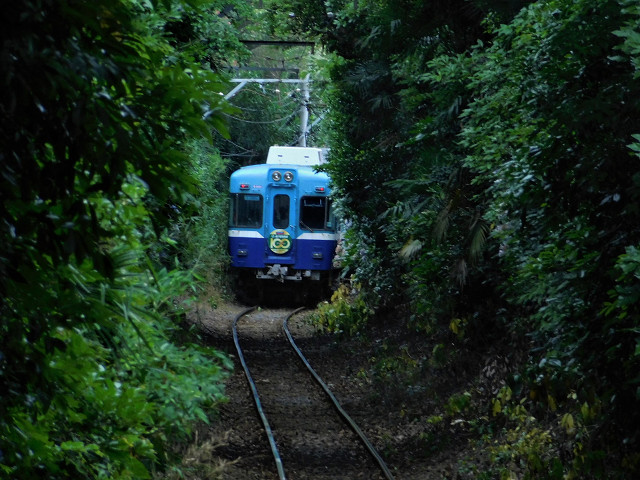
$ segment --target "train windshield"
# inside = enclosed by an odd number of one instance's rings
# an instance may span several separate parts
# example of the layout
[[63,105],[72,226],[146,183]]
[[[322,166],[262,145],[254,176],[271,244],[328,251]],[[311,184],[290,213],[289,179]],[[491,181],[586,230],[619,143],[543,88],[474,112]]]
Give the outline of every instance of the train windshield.
[[328,230],[333,231],[335,228],[335,222],[331,207],[331,200],[325,197],[315,197],[308,196],[302,197],[300,213],[300,228],[307,230]]
[[285,194],[279,194],[274,196],[273,213],[273,227],[280,229],[285,229],[289,227],[290,205],[289,196]]
[[230,222],[230,226],[234,227],[253,228],[260,228],[262,224],[263,198],[260,194],[231,194]]

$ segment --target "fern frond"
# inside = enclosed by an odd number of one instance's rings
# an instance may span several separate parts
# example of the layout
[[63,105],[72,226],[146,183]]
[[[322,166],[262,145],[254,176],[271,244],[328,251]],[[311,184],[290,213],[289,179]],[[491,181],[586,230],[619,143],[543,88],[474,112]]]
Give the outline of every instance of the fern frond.
[[402,248],[398,253],[401,258],[408,261],[414,258],[421,250],[423,245],[421,241],[416,239],[410,239]]
[[456,262],[453,269],[452,274],[451,274],[457,285],[461,288],[466,284],[468,273],[467,261],[463,258],[459,258]]
[[434,236],[435,240],[439,243],[443,241],[446,236],[447,232],[449,228],[450,220],[450,214],[452,207],[453,202],[451,200],[444,209],[440,211],[436,219],[433,231]]
[[469,258],[472,263],[475,263],[480,257],[484,248],[490,228],[489,223],[481,219],[473,223],[471,230],[469,246]]

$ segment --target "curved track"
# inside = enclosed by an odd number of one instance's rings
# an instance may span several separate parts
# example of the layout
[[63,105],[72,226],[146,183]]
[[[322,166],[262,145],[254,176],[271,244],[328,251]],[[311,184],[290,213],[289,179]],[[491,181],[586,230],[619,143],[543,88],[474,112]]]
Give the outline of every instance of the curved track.
[[[328,387],[316,373],[295,343],[287,325],[288,319],[302,309],[298,309],[283,319],[282,326],[284,333],[278,341],[265,349],[263,344],[248,336],[243,339],[242,330],[244,324],[260,321],[259,315],[252,315],[253,308],[241,312],[233,322],[233,334],[234,342],[271,449],[279,479],[284,480],[288,469],[295,473],[295,478],[324,479],[393,479],[392,475],[382,459],[360,429],[342,408]],[[319,454],[312,448],[320,442],[327,443]],[[312,393],[315,389],[322,389],[323,395]],[[278,369],[270,368],[278,361]]]

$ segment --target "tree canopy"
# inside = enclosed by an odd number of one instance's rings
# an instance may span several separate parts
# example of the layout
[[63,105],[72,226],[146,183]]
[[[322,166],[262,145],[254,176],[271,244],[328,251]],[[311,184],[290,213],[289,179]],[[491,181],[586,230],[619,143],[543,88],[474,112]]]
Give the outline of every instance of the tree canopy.
[[[411,327],[429,333],[464,332],[467,345],[518,338],[529,357],[506,385],[529,414],[560,409],[571,440],[566,451],[548,452],[544,465],[523,462],[527,478],[623,476],[634,470],[638,395],[638,227],[639,164],[638,1],[561,0],[556,1],[326,2],[310,7],[291,0],[286,7],[299,18],[292,29],[311,29],[339,60],[333,63],[330,99],[333,138],[329,170],[337,187],[350,228],[347,237],[349,271],[363,286],[362,295],[379,308],[406,303],[414,313]],[[494,415],[508,411],[503,397]],[[510,466],[495,461],[505,476]],[[533,436],[532,426],[518,425]],[[320,15],[313,22],[305,15]]]
[[222,61],[243,51],[229,15],[222,15],[222,3],[191,1],[128,1],[22,0],[6,6],[2,17],[0,155],[0,242],[4,246],[0,256],[0,332],[3,338],[0,363],[0,471],[12,478],[40,477],[149,478],[152,470],[170,465],[170,442],[186,437],[196,420],[207,420],[206,409],[224,398],[222,382],[231,363],[219,354],[179,340],[177,326],[182,310],[173,300],[194,280],[158,255],[168,244],[167,221],[198,187],[187,151],[190,139],[210,138],[213,128],[226,134],[221,96],[227,85],[215,71]]

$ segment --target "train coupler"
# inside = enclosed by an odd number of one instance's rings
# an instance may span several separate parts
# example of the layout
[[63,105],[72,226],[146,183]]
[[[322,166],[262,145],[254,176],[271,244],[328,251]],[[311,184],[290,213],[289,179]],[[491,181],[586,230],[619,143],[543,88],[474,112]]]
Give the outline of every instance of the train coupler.
[[293,275],[288,275],[289,267],[278,264],[275,264],[270,266],[266,273],[262,271],[258,271],[256,277],[257,279],[270,280],[275,280],[283,283],[285,280],[296,281],[302,281],[302,276],[298,271]]

